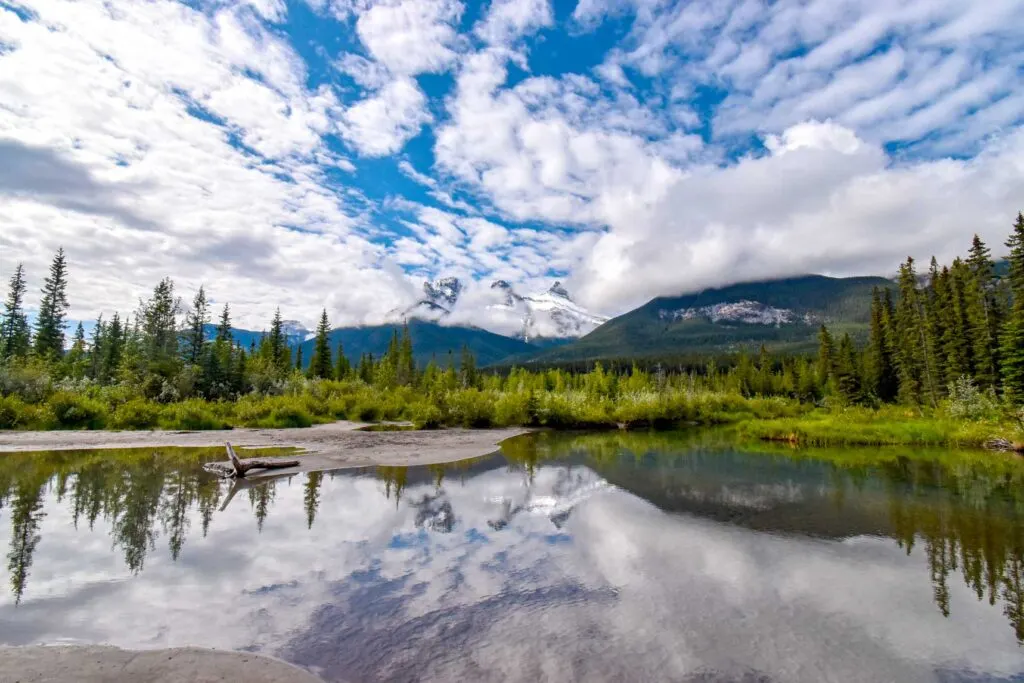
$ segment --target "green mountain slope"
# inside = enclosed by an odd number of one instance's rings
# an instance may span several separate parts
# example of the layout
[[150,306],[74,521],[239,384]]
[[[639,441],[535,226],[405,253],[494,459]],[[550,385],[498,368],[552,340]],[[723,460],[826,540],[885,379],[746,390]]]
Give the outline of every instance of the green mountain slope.
[[867,333],[872,287],[893,287],[893,282],[880,277],[834,278],[810,275],[770,281],[743,283],[675,297],[659,297],[632,311],[609,321],[576,342],[534,354],[528,360],[539,363],[611,358],[622,358],[735,352],[744,348],[755,349],[762,344],[777,350],[803,352],[815,349],[818,326],[824,321],[835,331],[862,336]]
[[[463,346],[468,346],[474,354],[479,365],[489,365],[510,356],[536,351],[538,347],[529,344],[521,340],[503,336],[477,328],[450,326],[415,319],[408,322],[416,363],[422,367],[432,359],[443,365],[447,364],[449,351],[453,354],[456,364]],[[341,342],[346,356],[354,365],[363,353],[371,353],[377,358],[385,352],[394,333],[403,331],[401,325],[388,324],[373,326],[336,328],[329,333],[332,354]],[[312,354],[315,340],[311,339],[301,344],[304,361],[308,364]]]

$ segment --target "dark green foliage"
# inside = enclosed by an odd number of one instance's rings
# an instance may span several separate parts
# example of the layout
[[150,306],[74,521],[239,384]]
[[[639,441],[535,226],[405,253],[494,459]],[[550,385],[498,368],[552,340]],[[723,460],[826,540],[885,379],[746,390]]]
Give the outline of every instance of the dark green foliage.
[[877,287],[872,292],[872,304],[868,350],[865,359],[865,390],[871,393],[881,401],[888,402],[895,400],[898,390],[898,379],[893,354],[892,326],[893,322],[893,307],[889,288],[885,289],[884,300]]
[[974,362],[974,378],[984,387],[997,388],[999,380],[999,357],[998,340],[1001,323],[1001,313],[997,295],[997,282],[995,274],[995,265],[990,256],[990,251],[979,237],[975,235],[966,264],[969,272],[969,285],[967,289],[967,309]]
[[350,364],[345,354],[343,344],[338,343],[335,359],[334,378],[338,380],[343,380],[348,378],[351,372]]
[[[330,327],[326,310],[324,309],[317,327],[312,356],[307,375],[311,378],[331,379],[335,373],[332,362],[329,338]],[[302,349],[300,345],[298,352],[301,359]]]
[[27,287],[24,276],[23,266],[19,262],[10,280],[8,294],[4,306],[3,318],[0,324],[0,360],[5,360],[9,358],[23,358],[28,354],[30,347],[30,330],[27,317],[24,309],[24,297]]
[[201,286],[195,296],[191,310],[187,313],[186,318],[183,345],[183,354],[185,362],[195,365],[201,364],[204,360],[203,356],[206,348],[206,339],[205,328],[209,321],[210,317],[204,288]]
[[1013,230],[1006,244],[1010,248],[1008,282],[1012,300],[1011,308],[1001,334],[1002,380],[1007,396],[1017,403],[1024,404],[1024,216],[1019,212]]
[[49,274],[45,280],[39,307],[34,344],[35,353],[42,358],[57,358],[63,355],[65,335],[65,320],[69,304],[66,296],[67,284],[66,260],[63,248],[60,247],[51,264]]

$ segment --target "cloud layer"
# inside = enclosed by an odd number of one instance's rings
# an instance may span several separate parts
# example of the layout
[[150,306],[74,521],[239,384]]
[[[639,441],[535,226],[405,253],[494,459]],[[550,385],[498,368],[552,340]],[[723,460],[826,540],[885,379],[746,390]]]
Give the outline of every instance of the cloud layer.
[[1024,16],[1024,0],[879,2],[873,0],[753,2],[581,0],[570,13],[543,0],[497,0],[479,5],[447,0],[332,0],[231,2],[15,0],[0,9],[0,277],[24,261],[34,290],[59,244],[70,253],[73,317],[130,309],[163,275],[173,275],[186,297],[203,282],[217,302],[231,302],[241,324],[259,328],[279,304],[287,316],[312,324],[324,306],[336,324],[374,322],[414,300],[422,278],[454,274],[479,284],[482,298],[491,279],[507,279],[521,291],[546,288],[557,277],[595,311],[614,315],[657,295],[744,279],[814,271],[836,274],[889,273],[905,255],[953,257],[976,232],[998,247],[1024,199],[1024,39],[1014,18]]

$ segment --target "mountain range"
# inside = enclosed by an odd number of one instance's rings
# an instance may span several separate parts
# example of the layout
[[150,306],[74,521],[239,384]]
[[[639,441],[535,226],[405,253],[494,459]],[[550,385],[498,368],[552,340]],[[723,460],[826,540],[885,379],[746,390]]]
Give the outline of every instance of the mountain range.
[[[655,298],[638,308],[610,320],[590,312],[575,303],[559,281],[543,292],[522,296],[503,280],[490,285],[498,296],[488,305],[516,315],[521,322],[520,332],[511,337],[476,327],[449,323],[465,289],[456,277],[424,282],[423,297],[408,309],[390,313],[395,322],[381,325],[336,328],[329,333],[332,350],[341,342],[351,362],[356,362],[363,353],[383,354],[393,334],[407,324],[413,340],[417,363],[424,364],[433,358],[444,365],[451,353],[456,359],[464,345],[473,351],[480,365],[545,364],[595,360],[733,353],[743,349],[754,351],[763,344],[774,350],[803,353],[815,350],[818,327],[825,322],[837,332],[849,332],[856,337],[867,336],[872,288],[893,287],[893,281],[880,277],[833,278],[815,275],[742,283],[676,296]],[[298,323],[288,322],[286,333],[293,348],[301,347],[306,363],[312,355],[313,334]],[[262,333],[235,329],[235,339],[245,347],[258,340]]]

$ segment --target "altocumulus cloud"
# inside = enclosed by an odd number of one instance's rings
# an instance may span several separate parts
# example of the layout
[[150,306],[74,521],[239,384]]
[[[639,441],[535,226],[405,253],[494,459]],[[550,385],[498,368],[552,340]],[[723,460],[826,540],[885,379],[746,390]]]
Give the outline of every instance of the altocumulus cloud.
[[[889,273],[905,255],[952,257],[976,231],[997,247],[1024,199],[1024,0],[883,2],[875,0],[688,1],[582,0],[574,6],[537,0],[495,0],[478,4],[446,0],[215,0],[183,3],[168,0],[9,0],[0,6],[0,277],[24,261],[36,289],[54,249],[64,244],[72,261],[74,318],[130,308],[163,276],[172,275],[186,296],[203,282],[216,302],[231,302],[240,324],[261,327],[279,304],[287,315],[312,324],[324,305],[336,323],[375,322],[414,299],[420,278],[454,274],[476,283],[468,297],[483,302],[489,281],[501,278],[526,291],[561,278],[588,307],[613,315],[656,295],[744,279],[814,271],[836,274]],[[458,320],[503,327],[464,306]]]

